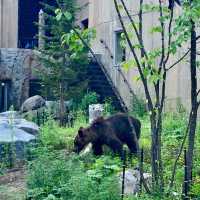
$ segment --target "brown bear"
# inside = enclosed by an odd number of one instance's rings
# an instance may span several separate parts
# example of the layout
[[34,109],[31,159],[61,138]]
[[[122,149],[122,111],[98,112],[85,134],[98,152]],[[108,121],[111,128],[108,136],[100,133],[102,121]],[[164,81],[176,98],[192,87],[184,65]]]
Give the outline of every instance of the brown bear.
[[[81,153],[79,152],[84,149],[84,148],[87,144],[92,143],[92,148],[95,155],[100,155],[103,153],[102,148],[103,145],[106,145],[110,147],[114,152],[119,154],[122,155],[123,144],[127,144],[128,148],[129,148],[131,153],[137,153],[136,145],[134,139],[134,138],[131,127],[129,123],[128,116],[127,114],[119,113],[105,119],[101,117],[97,119],[87,128],[80,127],[79,131],[75,138],[74,143],[74,149],[77,153]],[[140,135],[141,124],[138,119],[131,117],[130,118],[134,127],[137,138],[139,141]]]

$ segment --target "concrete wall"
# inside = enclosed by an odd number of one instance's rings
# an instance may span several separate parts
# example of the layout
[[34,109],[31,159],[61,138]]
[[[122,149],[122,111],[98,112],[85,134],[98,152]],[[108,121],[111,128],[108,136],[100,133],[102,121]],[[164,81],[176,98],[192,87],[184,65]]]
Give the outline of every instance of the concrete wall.
[[0,48],[15,48],[17,47],[18,35],[18,0],[0,0]]

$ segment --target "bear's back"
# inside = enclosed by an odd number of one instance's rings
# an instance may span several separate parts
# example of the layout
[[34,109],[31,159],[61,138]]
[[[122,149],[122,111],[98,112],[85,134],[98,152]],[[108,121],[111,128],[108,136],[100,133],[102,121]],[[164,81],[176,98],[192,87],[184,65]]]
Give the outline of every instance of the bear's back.
[[[127,114],[119,113],[118,113],[106,119],[108,125],[111,126],[112,129],[119,138],[124,139],[122,138],[126,137],[126,134],[131,134],[132,131],[129,123],[128,116]],[[130,118],[131,120],[136,132],[137,137],[139,140],[140,134],[141,124],[139,120],[135,118],[131,117]]]

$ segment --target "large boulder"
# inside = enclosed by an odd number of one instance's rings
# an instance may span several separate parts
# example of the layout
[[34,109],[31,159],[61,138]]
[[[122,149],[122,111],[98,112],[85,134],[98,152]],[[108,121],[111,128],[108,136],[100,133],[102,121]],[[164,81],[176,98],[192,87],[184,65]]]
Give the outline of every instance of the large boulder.
[[39,126],[36,124],[32,122],[30,122],[24,119],[21,119],[21,121],[15,125],[16,127],[17,128],[25,131],[33,135],[37,135],[39,132]]
[[[140,189],[140,174],[139,170],[137,170],[127,169],[125,173],[124,188],[124,194],[127,195],[133,195],[138,193]],[[147,173],[143,173],[144,179],[148,186],[149,186],[150,182],[151,182],[151,174]],[[120,186],[123,186],[121,185],[122,183],[123,173],[122,171],[119,175]]]
[[36,139],[35,136],[15,127],[13,127],[13,126],[6,123],[1,123],[0,126],[0,143],[7,143],[24,142],[28,142],[32,140],[34,140]]
[[[7,111],[9,112],[0,113],[0,162],[4,161],[2,160],[6,160],[9,162],[15,158],[19,160],[24,159],[26,155],[26,148],[32,141],[34,142],[36,138],[36,136],[39,132],[39,127],[35,124],[24,119],[20,116],[18,112],[12,111]],[[12,158],[10,161],[10,156],[12,156]]]
[[0,118],[12,118],[10,117],[16,118],[20,118],[20,114],[16,111],[8,111],[0,113]]
[[26,120],[21,117],[18,112],[14,111],[7,111],[9,112],[0,113],[0,131],[2,131],[1,128],[2,128],[1,125],[4,124],[4,125],[7,124],[7,126],[11,126],[15,128],[20,129],[28,133],[33,135],[37,135],[39,132],[39,126],[34,123]]
[[33,96],[29,98],[22,104],[21,109],[22,112],[26,112],[39,109],[40,108],[45,106],[45,99],[38,95],[34,96]]

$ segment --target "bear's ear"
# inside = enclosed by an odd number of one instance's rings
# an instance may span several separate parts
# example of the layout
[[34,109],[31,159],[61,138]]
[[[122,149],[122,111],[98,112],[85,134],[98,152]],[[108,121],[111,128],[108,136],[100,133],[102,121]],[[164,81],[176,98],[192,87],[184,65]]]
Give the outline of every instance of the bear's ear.
[[83,127],[80,127],[79,131],[78,129],[78,135],[81,137],[83,137]]

